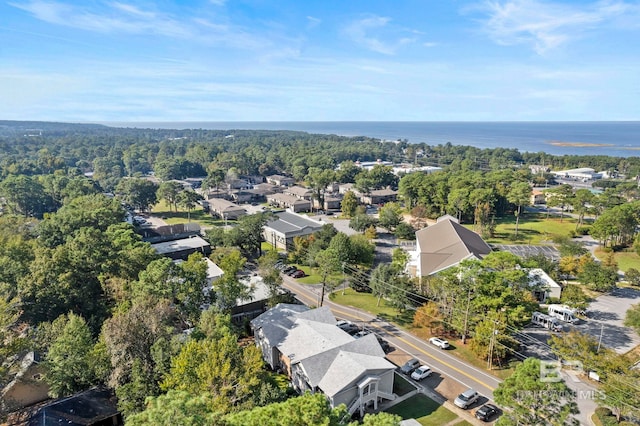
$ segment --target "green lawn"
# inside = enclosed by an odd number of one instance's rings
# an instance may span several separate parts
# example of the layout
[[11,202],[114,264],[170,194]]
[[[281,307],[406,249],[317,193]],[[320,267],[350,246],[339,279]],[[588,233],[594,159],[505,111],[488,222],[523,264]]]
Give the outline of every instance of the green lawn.
[[[454,348],[456,356],[482,370],[487,368],[487,361],[479,359],[471,350],[469,346],[469,340],[465,346],[462,343],[460,339],[456,341],[450,341],[450,342]],[[516,367],[521,361],[514,360],[502,365],[498,365],[494,364],[490,373],[495,376],[503,380],[512,375]]]
[[[515,238],[515,224],[516,220],[515,216],[510,215],[495,219],[496,225],[495,236],[484,240],[490,244],[531,244],[536,245],[550,242],[555,236],[568,236],[570,232],[575,230],[577,220],[566,216],[562,220],[557,216],[552,216],[547,218],[545,214],[533,213],[528,213],[521,216],[518,228],[518,239]],[[464,225],[471,229],[473,225]]]
[[[640,257],[637,253],[633,252],[623,252],[614,252],[614,258],[618,265],[619,269],[626,272],[628,269],[633,268],[640,270]],[[598,249],[595,254],[598,259],[603,260],[606,258],[607,254],[604,250]]]
[[363,293],[357,292],[350,288],[346,288],[344,296],[340,290],[331,294],[332,301],[341,305],[350,306],[364,310],[385,320],[390,321],[402,326],[406,326],[412,323],[413,319],[413,311],[407,311],[399,313],[397,309],[388,305],[384,299],[380,300],[380,303],[378,307],[378,299],[370,293]]
[[415,418],[422,426],[441,426],[458,418],[454,413],[448,410],[423,394],[418,394],[410,398],[395,405],[388,410],[389,413],[400,415],[403,419]]
[[206,228],[214,226],[221,226],[225,224],[224,221],[213,217],[209,214],[204,212],[201,206],[194,208],[190,213],[179,207],[177,212],[173,211],[163,199],[153,207],[151,212],[155,216],[161,217],[168,224],[175,224],[193,222],[198,223],[202,228]]
[[402,396],[417,389],[416,386],[411,383],[405,378],[400,374],[394,373],[394,377],[393,392],[399,396]]

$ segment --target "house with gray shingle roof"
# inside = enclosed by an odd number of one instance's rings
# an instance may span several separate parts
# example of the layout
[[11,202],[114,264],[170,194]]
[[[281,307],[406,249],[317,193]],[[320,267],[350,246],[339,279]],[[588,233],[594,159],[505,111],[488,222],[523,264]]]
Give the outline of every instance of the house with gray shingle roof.
[[410,260],[407,266],[408,272],[412,275],[418,277],[430,276],[456,265],[466,259],[481,259],[492,251],[489,245],[476,233],[459,224],[457,220],[448,214],[438,219],[437,223],[431,225],[416,232],[416,250],[410,253]]
[[393,392],[393,385],[395,365],[388,361],[375,335],[370,334],[357,339],[336,326],[336,321],[328,306],[311,310],[303,305],[280,304],[251,321],[257,345],[262,351],[264,359],[273,369],[286,371],[297,391],[322,392],[329,399],[331,406],[335,407],[343,403],[347,405],[350,415],[358,411],[363,416],[365,405],[373,403],[375,410],[379,401],[385,399],[392,400],[396,398]]
[[313,220],[305,216],[290,212],[284,211],[275,214],[275,219],[266,223],[263,230],[263,236],[266,242],[272,244],[273,247],[286,250],[293,245],[293,238],[296,237],[309,235],[321,229],[325,223],[317,220]]

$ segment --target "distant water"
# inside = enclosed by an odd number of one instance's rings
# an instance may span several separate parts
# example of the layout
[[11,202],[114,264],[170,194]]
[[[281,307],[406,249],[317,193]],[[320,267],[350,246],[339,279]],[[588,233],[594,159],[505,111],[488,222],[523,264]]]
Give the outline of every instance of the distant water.
[[424,143],[435,145],[450,143],[454,145],[468,145],[480,148],[515,148],[522,152],[544,152],[555,155],[602,155],[628,157],[640,155],[640,121],[625,121],[623,122],[153,122],[103,123],[107,125],[122,127],[175,129],[260,130],[291,130],[322,134],[334,134],[344,136],[365,136],[387,140],[407,139],[411,143]]

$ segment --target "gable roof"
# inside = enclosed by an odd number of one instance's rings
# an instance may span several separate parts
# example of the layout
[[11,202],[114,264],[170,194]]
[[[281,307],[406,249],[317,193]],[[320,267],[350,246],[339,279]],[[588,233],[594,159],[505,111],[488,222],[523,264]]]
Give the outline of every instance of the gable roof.
[[308,196],[312,194],[312,192],[310,189],[300,186],[292,186],[285,190],[284,191],[284,192],[295,196],[302,197]]
[[298,364],[304,372],[311,386],[319,388],[330,397],[350,386],[366,374],[373,375],[395,369],[395,365],[384,359],[385,355],[375,335],[370,334],[357,339],[336,326],[336,320],[329,308],[325,306],[311,310],[301,305],[280,304],[250,322],[254,330],[261,329],[262,335],[272,347],[276,346],[281,354],[289,358],[292,364]]
[[336,326],[336,322],[334,317],[333,323],[327,323],[300,318],[298,318],[283,341],[278,346],[280,352],[291,360],[292,363],[301,361],[316,354],[330,350],[352,341],[354,338],[347,333]]
[[366,372],[373,373],[389,369],[393,369],[396,367],[385,359],[385,355],[374,334],[370,334],[358,339],[351,337],[345,331],[339,330],[351,339],[345,343],[323,352],[320,352],[299,361],[309,380],[310,385],[320,387],[326,395],[331,396],[340,391],[362,376]]
[[291,212],[286,211],[277,213],[276,214],[277,219],[271,221],[266,224],[266,226],[276,231],[286,235],[297,235],[304,232],[304,230],[310,230],[310,233],[320,229],[324,224],[323,222],[315,221],[303,216]]
[[224,199],[220,198],[211,198],[207,200],[211,209],[220,212],[231,212],[242,211],[246,213],[246,209],[234,203]]
[[263,338],[272,346],[276,346],[283,341],[298,315],[310,310],[305,305],[288,304],[281,303],[257,317],[249,322],[254,330],[261,329]]
[[450,218],[446,218],[416,232],[417,245],[419,250],[419,257],[421,276],[431,275],[455,265],[468,258],[474,257],[480,259],[491,252],[491,249],[478,234],[464,227]]
[[528,271],[529,283],[531,285],[542,285],[543,287],[554,288],[563,288],[559,284],[548,275],[545,271],[540,268],[533,268]]

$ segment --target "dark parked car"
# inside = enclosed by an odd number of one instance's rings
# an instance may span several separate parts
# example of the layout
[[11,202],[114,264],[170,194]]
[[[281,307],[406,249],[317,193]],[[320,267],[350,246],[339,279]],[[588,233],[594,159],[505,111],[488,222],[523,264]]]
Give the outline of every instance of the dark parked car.
[[499,411],[495,405],[491,404],[485,404],[478,409],[475,413],[475,417],[480,420],[485,421],[490,421],[493,417],[497,415]]
[[418,359],[414,358],[408,361],[402,366],[400,370],[403,374],[407,375],[411,374],[414,370],[420,366],[420,362]]
[[297,267],[295,266],[288,266],[283,269],[282,270],[283,273],[288,274],[289,274],[297,270]]
[[301,278],[306,276],[306,274],[304,271],[300,270],[297,270],[291,274],[291,277],[296,278]]
[[336,322],[336,325],[344,331],[352,335],[360,331],[360,328],[355,324],[349,321],[343,320]]
[[391,351],[391,347],[389,343],[385,340],[378,336],[376,336],[377,339],[381,347],[385,353],[387,353]]
[[302,271],[296,268],[287,273],[287,275],[292,276],[300,271],[301,273]]

